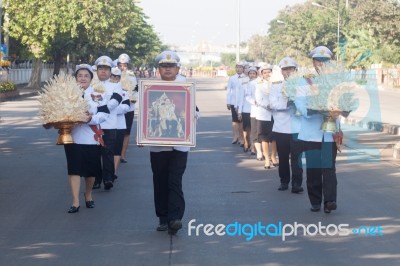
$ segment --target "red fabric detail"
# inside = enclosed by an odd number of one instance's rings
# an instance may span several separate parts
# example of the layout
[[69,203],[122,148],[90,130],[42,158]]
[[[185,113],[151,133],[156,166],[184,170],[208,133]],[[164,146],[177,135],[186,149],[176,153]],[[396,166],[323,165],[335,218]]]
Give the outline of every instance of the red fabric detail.
[[95,134],[94,133],[94,138],[101,146],[105,147],[104,141],[102,137],[104,133],[104,132],[101,128],[97,128],[97,126],[95,125],[89,125],[92,130]]

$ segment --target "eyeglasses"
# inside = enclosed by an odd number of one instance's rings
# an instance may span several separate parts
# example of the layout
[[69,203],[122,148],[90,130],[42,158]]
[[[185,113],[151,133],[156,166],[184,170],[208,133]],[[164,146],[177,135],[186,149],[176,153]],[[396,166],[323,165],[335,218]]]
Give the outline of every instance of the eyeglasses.
[[111,74],[111,77],[114,78],[120,78],[120,76],[119,75],[115,75]]
[[178,65],[175,63],[162,63],[158,65],[160,66],[158,67],[166,68],[170,67],[174,67]]

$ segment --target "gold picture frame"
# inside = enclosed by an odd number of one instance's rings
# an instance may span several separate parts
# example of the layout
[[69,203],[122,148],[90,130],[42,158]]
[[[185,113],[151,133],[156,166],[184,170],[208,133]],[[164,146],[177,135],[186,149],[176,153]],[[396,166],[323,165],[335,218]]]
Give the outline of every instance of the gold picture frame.
[[139,84],[139,110],[137,132],[137,145],[160,146],[183,146],[196,147],[196,123],[195,114],[196,110],[195,99],[195,82],[174,82],[155,80],[141,80]]

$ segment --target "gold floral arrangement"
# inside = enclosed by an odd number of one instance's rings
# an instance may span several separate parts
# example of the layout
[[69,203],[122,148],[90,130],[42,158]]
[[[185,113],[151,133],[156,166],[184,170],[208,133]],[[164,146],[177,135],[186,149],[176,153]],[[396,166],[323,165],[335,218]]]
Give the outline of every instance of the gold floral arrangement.
[[105,92],[106,90],[102,82],[98,80],[96,82],[92,82],[92,86],[94,90],[94,92],[101,94]]
[[39,95],[40,95],[39,102],[41,103],[40,110],[40,114],[43,124],[46,124],[62,122],[86,122],[89,118],[88,114],[89,106],[83,98],[82,95],[83,92],[81,87],[71,75],[60,73],[59,75],[47,81]]
[[124,91],[127,91],[129,96],[130,102],[135,103],[137,100],[136,94],[133,90],[135,86],[134,85],[133,81],[132,81],[128,72],[126,71],[122,71],[121,76],[121,86]]

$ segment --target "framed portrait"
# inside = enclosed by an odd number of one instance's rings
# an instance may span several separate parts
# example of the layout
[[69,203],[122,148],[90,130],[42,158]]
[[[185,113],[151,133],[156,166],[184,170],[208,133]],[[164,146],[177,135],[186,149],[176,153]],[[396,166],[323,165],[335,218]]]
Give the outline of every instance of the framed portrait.
[[139,85],[139,106],[137,142],[140,145],[163,146],[187,146],[194,147],[196,144],[196,128],[195,113],[196,109],[195,100],[195,82],[174,82],[155,80],[141,80]]

